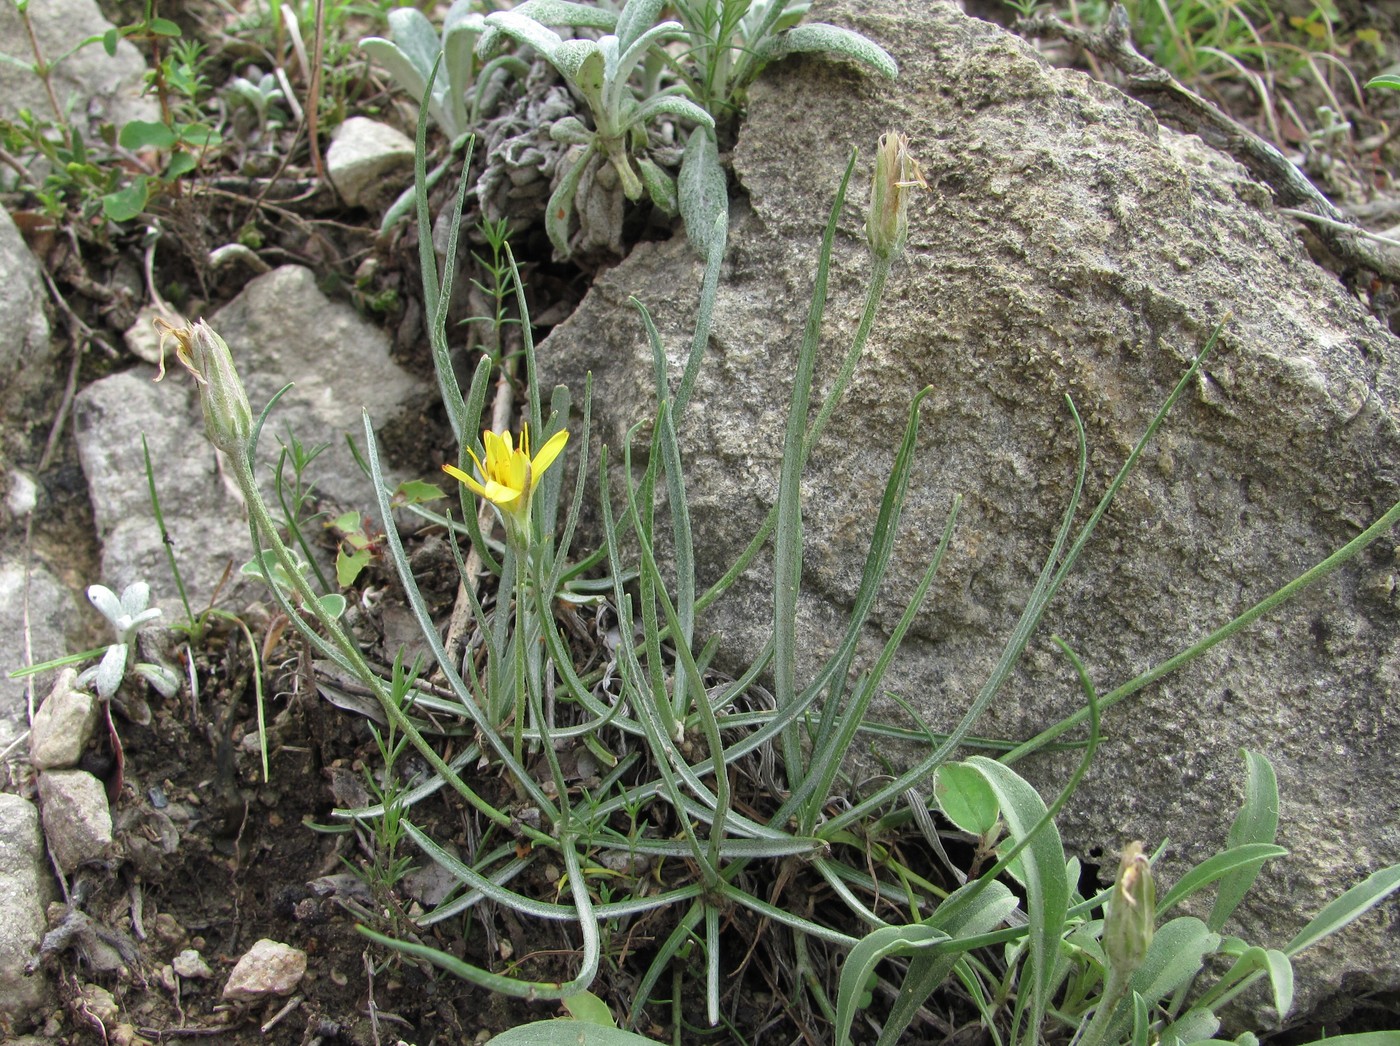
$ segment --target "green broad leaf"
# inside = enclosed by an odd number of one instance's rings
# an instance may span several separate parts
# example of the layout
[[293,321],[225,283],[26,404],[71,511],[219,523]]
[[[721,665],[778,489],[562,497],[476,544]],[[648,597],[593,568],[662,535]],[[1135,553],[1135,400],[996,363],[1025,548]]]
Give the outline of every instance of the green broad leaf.
[[1133,1017],[1132,1046],[1148,1046],[1151,1021],[1147,1004],[1140,994],[1134,992],[1132,996]]
[[173,151],[162,177],[167,181],[173,181],[195,169],[198,161],[193,153],[182,150]]
[[1267,949],[1260,947],[1250,947],[1243,952],[1222,979],[1223,983],[1237,982],[1255,971],[1268,973],[1276,1011],[1281,1019],[1287,1016],[1291,1010],[1294,994],[1294,973],[1290,959],[1285,953],[1277,949]]
[[436,484],[420,480],[409,480],[401,483],[395,490],[395,498],[404,504],[417,504],[441,499],[446,496],[445,492]]
[[[1159,917],[1176,905],[1218,880],[1224,882],[1228,876],[1242,873],[1253,877],[1264,862],[1270,859],[1287,855],[1288,850],[1270,843],[1251,843],[1233,847],[1203,861],[1180,879],[1158,904]],[[1211,925],[1212,930],[1219,930],[1217,926]]]
[[664,114],[678,117],[712,130],[715,126],[713,118],[708,112],[694,102],[677,95],[664,95],[649,99],[637,107],[630,116],[629,123],[643,125],[656,116]]
[[143,212],[149,199],[149,182],[147,177],[143,175],[133,180],[132,184],[124,189],[109,193],[102,197],[103,213],[111,221],[119,223],[131,220]]
[[[713,246],[722,245],[726,238],[729,208],[726,175],[719,161],[717,145],[713,135],[704,130],[696,130],[690,134],[684,150],[677,183],[678,205],[689,241],[703,257],[708,258]],[[722,219],[723,227],[717,225]]]
[[826,52],[853,59],[868,66],[887,78],[894,79],[898,76],[898,65],[890,54],[867,38],[850,30],[824,23],[810,23],[797,26],[763,42],[757,49],[758,61],[769,61],[798,53]]
[[211,148],[222,143],[222,136],[216,129],[209,125],[201,123],[179,124],[176,129],[178,140],[181,144],[196,150]]
[[615,34],[618,38],[620,47],[624,52],[659,22],[662,10],[666,4],[666,0],[628,0],[617,19]]
[[1050,1005],[1052,990],[1056,980],[1060,940],[1064,931],[1070,889],[1066,873],[1066,860],[1058,830],[1052,820],[1039,825],[1046,812],[1046,806],[1034,788],[1004,764],[979,756],[973,756],[966,762],[981,773],[995,794],[1011,839],[1018,842],[1029,837],[1031,841],[1020,854],[1027,896],[1028,935],[1027,939],[1028,959],[1026,971],[1031,983],[1032,1001],[1028,1010],[1030,1026],[1037,1027]]
[[1400,1030],[1365,1032],[1341,1035],[1317,1040],[1306,1046],[1400,1046]]
[[182,35],[180,27],[174,22],[164,18],[157,17],[147,22],[145,28],[154,35],[172,38],[177,38]]
[[[1279,819],[1279,801],[1277,783],[1272,766],[1265,756],[1241,749],[1246,765],[1245,799],[1233,822],[1227,837],[1227,847],[1236,848],[1249,844],[1271,844],[1275,842]],[[1219,931],[1244,898],[1256,879],[1260,866],[1240,868],[1221,877],[1215,902],[1206,922],[1212,930]]]
[[131,121],[123,126],[117,141],[123,148],[135,150],[151,148],[164,151],[173,147],[177,141],[176,133],[166,124],[155,121]]
[[343,588],[348,588],[354,584],[359,575],[371,560],[373,554],[367,549],[360,549],[351,554],[346,554],[343,548],[337,551],[335,566],[338,584]]
[[[412,64],[422,77],[424,85],[441,49],[439,36],[431,21],[416,7],[406,6],[389,11],[388,22],[393,43]],[[446,89],[447,78],[443,77],[435,86],[435,95]]]
[[1373,874],[1326,906],[1283,950],[1291,957],[1344,927],[1400,889],[1400,865],[1392,865]]
[[547,204],[546,219],[546,231],[558,257],[566,258],[570,255],[569,236],[575,199],[582,174],[594,151],[591,147],[578,150],[578,157],[559,183]]
[[544,1021],[518,1026],[493,1037],[490,1042],[499,1046],[635,1046],[656,1042],[637,1034],[615,1028],[601,1027],[576,1020],[559,1019]]
[[836,1023],[836,1042],[842,1046],[850,1043],[850,1031],[861,1000],[865,995],[868,982],[882,960],[894,956],[909,956],[949,939],[945,932],[923,924],[888,926],[877,929],[863,937],[851,950],[842,967],[839,984]]
[[118,30],[114,27],[104,33],[102,39],[102,47],[109,57],[115,57],[118,42],[120,38]]
[[523,8],[496,12],[487,17],[486,22],[488,31],[479,47],[485,49],[493,35],[490,30],[495,30],[508,36],[517,43],[531,47],[542,57],[558,68],[555,56],[564,41],[558,34],[524,12]]
[[330,521],[331,527],[344,533],[352,533],[359,532],[362,528],[360,513],[356,510],[350,510]]
[[669,217],[675,216],[678,210],[678,204],[675,180],[650,159],[646,157],[637,157],[636,161],[641,179],[653,204]]
[[1206,954],[1215,950],[1220,941],[1219,935],[1211,932],[1204,922],[1193,917],[1182,917],[1168,922],[1157,929],[1142,965],[1134,974],[1131,983],[1132,989],[1154,1004],[1185,983],[1201,969]]
[[1219,1029],[1220,1021],[1211,1011],[1203,1009],[1191,1009],[1162,1031],[1160,1038],[1160,1046],[1178,1046],[1210,1040]]
[[548,58],[563,77],[576,87],[587,101],[596,120],[600,120],[605,116],[603,97],[606,80],[606,60],[597,42],[585,40],[562,41]]
[[998,822],[1000,813],[995,795],[982,774],[972,767],[962,763],[946,763],[938,769],[935,779],[934,796],[941,812],[960,829],[981,837],[987,837]]
[[[1366,87],[1370,88],[1375,87],[1382,87],[1391,89],[1400,90],[1400,75],[1392,74],[1384,74],[1375,77],[1366,83]],[[1341,1038],[1348,1038],[1346,1035]]]
[[324,611],[334,620],[339,620],[345,612],[348,606],[348,602],[344,596],[338,593],[330,593],[319,597],[318,602]]
[[[953,941],[968,941],[1003,925],[1020,903],[1003,883],[992,880],[983,887],[977,882],[967,884],[948,897],[924,924],[948,934]],[[880,1046],[891,1046],[899,1041],[919,1010],[962,961],[960,951],[969,950],[952,947],[936,952],[923,952],[910,957],[906,974],[881,1033]]]
[[581,1022],[603,1028],[616,1028],[616,1023],[610,1009],[604,1001],[589,991],[584,991],[563,1000],[563,1004],[575,1021]]

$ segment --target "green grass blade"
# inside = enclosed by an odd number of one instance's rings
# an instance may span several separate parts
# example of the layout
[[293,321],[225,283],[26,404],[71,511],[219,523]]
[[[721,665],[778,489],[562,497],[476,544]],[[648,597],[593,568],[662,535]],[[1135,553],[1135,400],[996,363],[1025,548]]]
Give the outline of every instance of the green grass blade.
[[1291,958],[1326,937],[1340,930],[1400,889],[1400,865],[1392,865],[1373,874],[1361,883],[1353,887],[1326,906],[1283,950]]
[[[1199,864],[1179,880],[1159,903],[1157,910],[1159,917],[1180,903],[1217,880],[1224,882],[1231,876],[1246,876],[1251,882],[1265,861],[1277,857],[1286,856],[1288,852],[1285,848],[1269,843],[1246,843],[1218,853]],[[1211,925],[1211,930],[1219,930],[1218,926]]]

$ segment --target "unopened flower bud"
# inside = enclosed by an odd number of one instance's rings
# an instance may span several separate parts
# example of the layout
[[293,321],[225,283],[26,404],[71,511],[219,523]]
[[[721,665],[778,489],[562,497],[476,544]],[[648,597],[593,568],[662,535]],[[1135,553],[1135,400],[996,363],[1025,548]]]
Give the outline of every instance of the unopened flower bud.
[[1127,978],[1142,964],[1152,940],[1155,923],[1156,892],[1149,861],[1140,842],[1132,842],[1122,852],[1118,874],[1107,908],[1102,940],[1110,969],[1115,975]]
[[882,259],[894,258],[902,251],[907,233],[907,212],[909,191],[915,186],[928,187],[917,162],[909,152],[909,138],[904,134],[891,132],[881,136],[877,149],[869,210],[866,226],[867,240],[873,254]]
[[[246,454],[253,424],[251,408],[227,344],[202,320],[192,326],[178,327],[157,319],[156,324],[161,336],[162,348],[167,337],[176,340],[176,357],[195,378],[198,384],[208,438],[215,446],[230,454]],[[156,381],[164,376],[164,351]]]

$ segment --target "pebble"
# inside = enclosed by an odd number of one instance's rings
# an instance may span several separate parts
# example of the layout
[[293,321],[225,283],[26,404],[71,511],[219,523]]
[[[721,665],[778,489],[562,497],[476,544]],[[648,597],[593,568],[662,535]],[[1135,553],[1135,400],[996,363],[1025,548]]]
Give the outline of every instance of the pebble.
[[326,162],[328,176],[347,203],[353,206],[368,205],[382,192],[386,174],[413,166],[414,143],[397,129],[363,117],[351,117],[342,123],[327,153]]
[[172,966],[175,973],[186,979],[212,979],[214,975],[213,971],[205,961],[197,950],[191,949],[185,949],[172,960]]
[[99,710],[97,700],[93,695],[76,687],[77,672],[71,668],[64,668],[33,718],[29,743],[30,761],[34,767],[41,770],[66,769],[76,766],[95,729]]
[[26,967],[35,954],[45,928],[44,900],[49,889],[50,875],[39,825],[39,814],[35,805],[17,795],[0,792],[0,1026],[7,1020],[17,1024],[40,1008],[47,999],[47,980],[43,973],[28,974]]
[[236,964],[223,991],[223,997],[236,1001],[257,1000],[271,995],[286,996],[293,992],[306,973],[307,957],[305,953],[288,945],[267,939],[260,939]]
[[42,773],[39,778],[39,794],[45,837],[59,867],[64,874],[72,872],[85,862],[106,857],[113,840],[113,827],[104,787],[96,777],[82,770],[56,770]]

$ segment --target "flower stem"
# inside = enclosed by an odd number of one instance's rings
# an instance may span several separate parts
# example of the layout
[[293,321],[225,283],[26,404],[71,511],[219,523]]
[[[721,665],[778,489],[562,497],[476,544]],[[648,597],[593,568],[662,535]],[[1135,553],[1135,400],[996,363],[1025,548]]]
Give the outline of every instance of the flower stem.
[[[247,504],[256,552],[268,548],[276,558],[297,597],[321,627],[331,643],[357,675],[371,690],[391,724],[407,738],[435,771],[459,794],[489,819],[502,827],[515,830],[510,816],[494,807],[468,787],[427,741],[391,695],[384,682],[370,667],[357,645],[324,606],[316,593],[297,568],[296,560],[282,539],[264,501],[253,472],[249,448],[226,454]],[[522,824],[519,828],[539,842],[553,844],[550,835]]]

